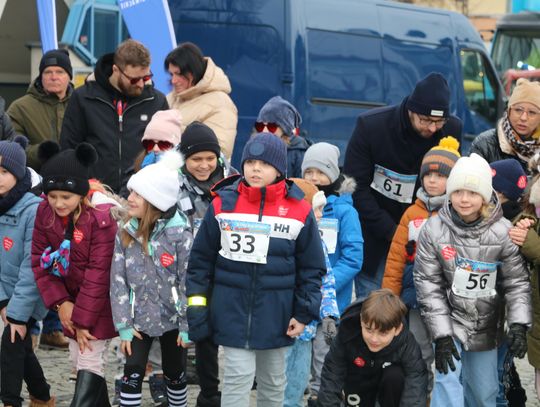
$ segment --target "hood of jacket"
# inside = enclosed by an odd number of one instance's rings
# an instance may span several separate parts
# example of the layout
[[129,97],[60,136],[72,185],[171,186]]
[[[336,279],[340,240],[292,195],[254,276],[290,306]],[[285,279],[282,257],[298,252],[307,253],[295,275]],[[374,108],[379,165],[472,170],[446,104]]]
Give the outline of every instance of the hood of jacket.
[[293,136],[290,138],[290,142],[287,146],[288,150],[302,150],[304,151],[308,149],[310,145],[314,144],[309,140],[301,136]]
[[177,94],[173,92],[170,94],[174,102],[191,99],[196,97],[202,94],[216,91],[220,91],[229,94],[231,93],[231,87],[229,79],[221,68],[217,67],[210,57],[206,57],[207,65],[205,73],[199,82],[193,86]]
[[356,190],[357,185],[356,180],[352,177],[343,174],[343,180],[337,191],[337,192],[340,196],[344,194],[350,194],[352,195]]

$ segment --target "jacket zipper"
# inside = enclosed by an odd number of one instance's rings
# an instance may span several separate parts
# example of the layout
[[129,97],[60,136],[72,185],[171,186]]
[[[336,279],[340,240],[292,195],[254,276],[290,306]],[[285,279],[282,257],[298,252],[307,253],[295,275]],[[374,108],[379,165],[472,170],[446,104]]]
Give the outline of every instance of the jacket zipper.
[[[251,328],[252,314],[254,295],[255,285],[257,273],[257,264],[252,264],[253,269],[252,274],[252,279],[250,289],[250,296],[248,314],[248,319],[246,337],[246,343],[245,348],[249,350],[249,344]],[[261,201],[259,209],[258,220],[260,223],[262,220],[266,192],[266,188],[262,187],[261,190]]]

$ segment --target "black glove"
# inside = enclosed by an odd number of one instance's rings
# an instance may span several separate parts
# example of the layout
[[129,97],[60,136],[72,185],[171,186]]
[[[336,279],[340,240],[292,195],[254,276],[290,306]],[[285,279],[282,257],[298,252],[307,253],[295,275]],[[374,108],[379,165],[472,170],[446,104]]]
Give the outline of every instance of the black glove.
[[435,366],[437,370],[441,373],[448,374],[448,365],[452,371],[455,371],[456,369],[453,359],[460,360],[460,356],[456,348],[452,337],[448,336],[446,337],[440,338],[435,341]]
[[526,337],[527,327],[521,324],[516,323],[511,325],[509,329],[507,334],[509,350],[512,354],[518,358],[523,358],[527,351],[527,341]]
[[322,331],[324,336],[325,342],[329,345],[331,345],[333,339],[336,335],[337,333],[336,322],[334,318],[330,317],[325,317],[322,321]]

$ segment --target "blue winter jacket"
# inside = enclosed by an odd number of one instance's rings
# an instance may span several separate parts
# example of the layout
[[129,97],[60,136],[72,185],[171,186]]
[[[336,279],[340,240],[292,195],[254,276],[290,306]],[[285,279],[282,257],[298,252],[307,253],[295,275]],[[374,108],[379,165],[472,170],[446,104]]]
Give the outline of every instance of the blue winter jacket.
[[[318,318],[321,300],[321,278],[326,270],[323,250],[314,215],[309,205],[303,199],[304,193],[291,181],[281,181],[263,188],[255,188],[248,186],[236,175],[222,181],[214,190],[217,196],[209,207],[197,234],[191,251],[186,282],[186,292],[188,299],[188,311],[189,337],[196,342],[212,334],[215,343],[230,347],[263,350],[291,345],[294,341],[286,333],[291,317],[304,324]],[[264,263],[232,260],[223,244],[226,233],[241,233],[247,222],[260,228],[269,225],[269,241]],[[253,247],[241,240],[243,250],[250,251]]]
[[327,203],[323,211],[323,218],[337,219],[339,223],[339,227],[338,238],[335,253],[329,255],[330,260],[335,278],[335,285],[337,301],[340,314],[344,311],[347,306],[351,303],[352,297],[352,292],[354,277],[361,271],[363,260],[363,239],[361,227],[357,211],[353,205],[352,194],[355,188],[355,183],[352,178],[345,176],[342,184],[338,191],[339,195],[331,195],[327,197]]
[[16,204],[0,217],[0,236],[2,243],[0,250],[0,303],[7,301],[7,319],[15,323],[26,323],[31,318],[40,321],[48,313],[39,293],[31,266],[31,249],[34,224],[37,208],[41,199],[27,191]]

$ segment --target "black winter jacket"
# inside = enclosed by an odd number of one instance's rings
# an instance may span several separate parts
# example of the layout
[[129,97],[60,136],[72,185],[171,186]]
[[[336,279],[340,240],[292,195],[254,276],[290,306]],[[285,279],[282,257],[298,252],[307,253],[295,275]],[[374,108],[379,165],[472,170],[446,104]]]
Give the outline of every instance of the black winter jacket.
[[[433,137],[426,139],[417,134],[413,129],[405,107],[407,99],[406,97],[401,104],[372,110],[362,113],[359,117],[354,131],[347,147],[343,172],[355,178],[357,185],[356,191],[353,195],[354,205],[359,214],[364,238],[364,260],[362,272],[373,275],[380,260],[386,255],[395,230],[404,212],[411,203],[404,203],[388,198],[371,187],[374,175],[374,166],[378,165],[403,175],[419,174],[422,158],[427,151],[438,144],[443,137],[450,135],[461,141],[462,123],[457,117],[451,116],[448,122]],[[420,180],[416,179],[415,192],[420,185]]]
[[[127,181],[127,171],[132,165],[138,153],[142,150],[141,141],[145,128],[155,111],[169,109],[165,96],[151,85],[147,85],[140,96],[132,98],[123,95],[108,82],[112,72],[113,54],[105,54],[97,63],[94,75],[87,79],[85,85],[75,90],[66,109],[60,139],[62,149],[75,148],[80,142],[88,142],[96,148],[98,155],[98,162],[92,167],[91,176],[99,179],[112,188],[115,192],[119,192],[121,188]],[[121,122],[117,109],[117,101],[121,101],[124,107]]]
[[376,353],[370,351],[363,339],[360,320],[361,302],[355,302],[346,309],[342,317],[338,334],[334,340],[324,362],[321,375],[321,385],[318,395],[318,407],[339,407],[342,400],[342,394],[345,394],[345,406],[358,405],[353,403],[347,404],[347,399],[358,400],[356,394],[369,393],[378,386],[384,369],[387,365],[399,365],[402,369],[405,377],[405,381],[400,403],[400,407],[417,406],[425,406],[427,402],[427,387],[428,381],[426,365],[422,358],[420,349],[413,335],[404,323],[403,330],[387,347]]
[[475,153],[481,156],[489,163],[491,163],[499,160],[510,159],[516,159],[522,166],[525,172],[529,173],[527,162],[522,160],[518,156],[505,153],[501,149],[496,128],[493,128],[480,133],[472,142],[470,150],[470,154]]

